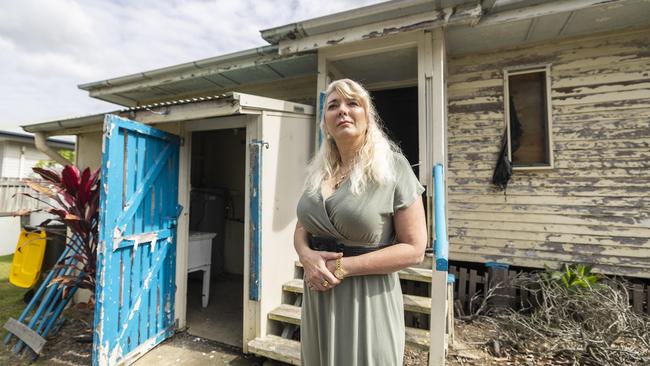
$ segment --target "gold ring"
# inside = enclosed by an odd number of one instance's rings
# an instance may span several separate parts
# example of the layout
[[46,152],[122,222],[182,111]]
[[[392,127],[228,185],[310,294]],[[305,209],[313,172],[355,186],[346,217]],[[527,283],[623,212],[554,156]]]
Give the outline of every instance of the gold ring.
[[329,282],[327,280],[323,280],[322,285],[323,287],[327,287],[329,286]]

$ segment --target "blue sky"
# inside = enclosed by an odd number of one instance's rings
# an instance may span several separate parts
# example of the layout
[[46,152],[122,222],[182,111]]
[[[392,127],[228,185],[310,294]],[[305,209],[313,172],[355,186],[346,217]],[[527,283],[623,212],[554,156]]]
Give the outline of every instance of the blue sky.
[[21,132],[20,125],[67,117],[77,116],[113,110],[115,105],[87,97],[87,92],[77,89],[77,85],[242,50],[267,44],[260,36],[259,30],[381,2],[377,0],[338,0],[318,1],[296,0],[144,0],[132,1],[84,0],[0,0],[0,121],[0,129]]

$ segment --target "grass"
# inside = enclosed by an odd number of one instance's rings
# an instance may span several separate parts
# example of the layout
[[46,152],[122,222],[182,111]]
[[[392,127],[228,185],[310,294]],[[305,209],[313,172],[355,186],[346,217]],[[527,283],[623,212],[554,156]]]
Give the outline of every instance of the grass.
[[[9,282],[9,274],[13,255],[0,256],[0,326],[4,325],[9,317],[17,318],[25,307],[25,303],[23,301],[23,296],[27,289],[20,288],[13,285]],[[4,337],[6,333],[3,327],[2,336]]]
[[[0,326],[3,326],[10,317],[17,319],[25,307],[25,303],[23,301],[23,296],[27,289],[20,288],[13,285],[9,282],[9,274],[13,255],[6,256],[0,256]],[[10,350],[3,343],[0,347],[0,361],[6,361],[6,357],[10,354]],[[7,332],[3,327],[1,333],[3,340]]]

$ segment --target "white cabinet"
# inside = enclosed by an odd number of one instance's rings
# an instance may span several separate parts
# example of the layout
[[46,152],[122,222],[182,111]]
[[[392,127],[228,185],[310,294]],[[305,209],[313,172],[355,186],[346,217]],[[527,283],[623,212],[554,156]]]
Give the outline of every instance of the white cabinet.
[[202,305],[205,309],[208,305],[209,298],[210,280],[211,258],[212,240],[217,234],[216,233],[196,232],[190,232],[189,237],[188,273],[199,271],[203,271],[202,298]]

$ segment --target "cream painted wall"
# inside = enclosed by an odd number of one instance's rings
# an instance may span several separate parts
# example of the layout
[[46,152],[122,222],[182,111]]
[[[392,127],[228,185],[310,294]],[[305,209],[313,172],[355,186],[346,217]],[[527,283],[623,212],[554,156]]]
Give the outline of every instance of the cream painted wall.
[[96,169],[101,167],[102,151],[102,132],[92,132],[77,135],[77,155],[76,153],[77,166],[82,168],[89,167],[92,169]]
[[281,304],[282,296],[282,284],[293,278],[297,256],[293,247],[293,236],[296,220],[296,207],[302,191],[307,163],[311,157],[314,116],[281,114],[267,112],[263,113],[262,131],[262,139],[270,144],[268,149],[263,149],[263,184],[261,193],[263,210],[262,217],[262,286],[260,307],[261,327],[261,334],[268,334],[267,327],[272,325],[265,314]]

